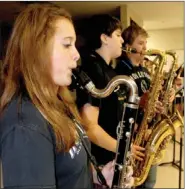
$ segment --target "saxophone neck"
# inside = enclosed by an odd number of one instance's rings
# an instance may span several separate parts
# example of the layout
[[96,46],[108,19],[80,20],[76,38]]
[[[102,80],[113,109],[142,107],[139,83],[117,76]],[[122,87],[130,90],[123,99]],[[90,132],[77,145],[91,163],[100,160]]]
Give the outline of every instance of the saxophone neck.
[[164,52],[166,53],[165,54],[172,56],[174,61],[178,60],[177,59],[177,56],[175,51],[168,50]]
[[171,88],[172,88],[174,79],[176,75],[175,71],[177,64],[177,57],[175,52],[171,51],[165,51],[166,55],[170,55],[173,59],[173,61],[170,69],[168,73],[166,78],[165,79],[165,83],[163,87],[163,94],[161,98],[162,100],[163,106],[164,104],[165,113],[167,114],[168,111],[170,106],[168,100],[169,102],[169,96]]
[[178,59],[178,55],[177,57],[176,52],[172,51],[165,51],[166,55],[170,55],[173,59],[173,60],[170,72],[172,73],[176,71],[174,70],[176,70],[178,65],[177,66]]

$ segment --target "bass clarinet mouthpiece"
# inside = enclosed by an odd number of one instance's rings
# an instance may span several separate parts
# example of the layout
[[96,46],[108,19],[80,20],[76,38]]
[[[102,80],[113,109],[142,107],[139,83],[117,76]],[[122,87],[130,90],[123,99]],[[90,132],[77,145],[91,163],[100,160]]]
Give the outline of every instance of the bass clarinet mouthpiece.
[[87,74],[78,67],[77,68],[73,70],[72,78],[75,80],[77,85],[81,85],[80,86],[85,88],[85,87],[88,83],[92,83],[91,79],[89,78]]

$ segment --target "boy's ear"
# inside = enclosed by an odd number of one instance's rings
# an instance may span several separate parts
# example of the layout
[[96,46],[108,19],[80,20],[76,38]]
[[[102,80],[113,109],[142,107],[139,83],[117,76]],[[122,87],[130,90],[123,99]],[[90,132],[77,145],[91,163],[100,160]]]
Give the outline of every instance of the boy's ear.
[[101,34],[100,38],[102,43],[103,44],[107,45],[108,41],[107,42],[108,36],[105,34]]

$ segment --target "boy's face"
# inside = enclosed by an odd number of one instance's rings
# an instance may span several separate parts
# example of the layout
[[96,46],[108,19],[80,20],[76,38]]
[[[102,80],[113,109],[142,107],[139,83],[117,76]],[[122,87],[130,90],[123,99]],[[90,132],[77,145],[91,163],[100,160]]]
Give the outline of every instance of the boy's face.
[[144,54],[146,52],[147,48],[147,39],[146,37],[142,35],[138,35],[135,39],[133,43],[131,44],[133,45],[128,45],[132,48],[134,48],[138,51],[137,52],[143,53],[143,54],[132,54],[130,55],[141,61],[143,61],[144,57]]
[[111,36],[107,36],[106,41],[106,43],[107,41],[106,46],[109,52],[111,59],[115,58],[119,58],[117,57],[121,56],[122,52],[122,43],[124,42],[122,37],[121,34],[122,31],[120,29],[116,29],[112,34]]

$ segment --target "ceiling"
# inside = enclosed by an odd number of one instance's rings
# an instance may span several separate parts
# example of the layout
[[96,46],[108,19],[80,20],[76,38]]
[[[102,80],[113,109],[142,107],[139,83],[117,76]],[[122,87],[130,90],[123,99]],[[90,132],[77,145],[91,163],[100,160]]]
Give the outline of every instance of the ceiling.
[[60,5],[65,8],[75,16],[88,16],[94,14],[112,12],[116,11],[116,9],[122,5],[123,5],[127,4],[130,9],[131,9],[138,15],[143,19],[145,29],[149,30],[152,29],[164,29],[169,28],[184,27],[184,2],[128,2],[124,1],[120,2],[115,1],[113,2],[107,2],[103,1],[99,2],[95,2],[91,1],[92,2],[55,2],[55,3]]
[[[184,27],[184,2],[132,2],[122,1],[116,2],[106,1],[108,2],[102,1],[92,1],[87,2],[83,1],[79,2],[75,1],[71,2],[67,1],[59,2],[50,2],[55,3],[61,6],[66,9],[72,14],[73,18],[79,18],[101,13],[112,13],[116,11],[122,5],[127,4],[130,9],[131,9],[144,20],[144,28],[148,30],[156,29],[160,29],[175,28]],[[22,2],[0,2],[0,20],[11,22],[22,9],[29,3],[32,1]]]

